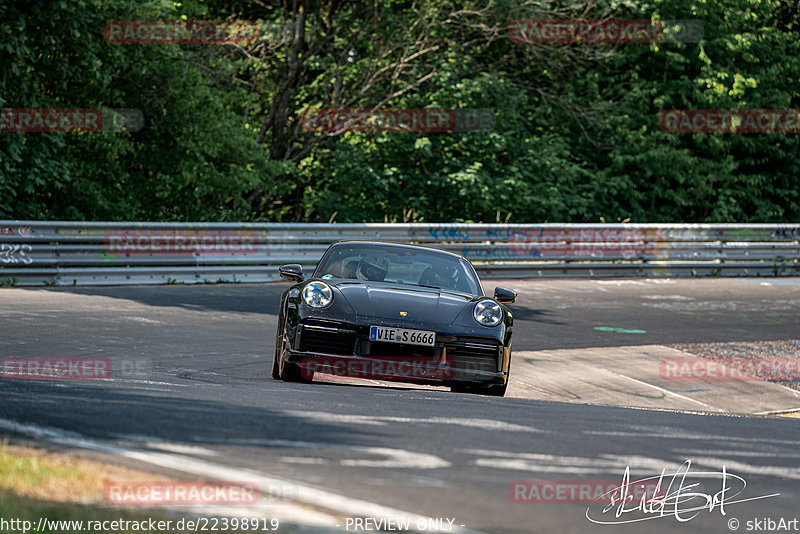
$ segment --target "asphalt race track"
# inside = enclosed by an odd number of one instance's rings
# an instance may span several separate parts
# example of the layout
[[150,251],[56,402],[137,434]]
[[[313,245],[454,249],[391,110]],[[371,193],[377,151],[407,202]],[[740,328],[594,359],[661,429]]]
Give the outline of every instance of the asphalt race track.
[[[399,384],[347,383],[287,384],[269,379],[279,295],[287,284],[0,289],[0,357],[92,356],[108,358],[115,370],[136,369],[108,380],[60,381],[3,380],[0,384],[0,433],[14,440],[32,440],[177,476],[256,480],[266,496],[260,513],[345,533],[347,517],[455,518],[454,527],[465,532],[730,532],[758,519],[800,519],[800,432],[796,418],[617,407],[516,397],[491,398]],[[800,340],[800,279],[699,279],[502,281],[495,284],[517,289],[513,351],[608,349],[636,345],[779,341]],[[711,496],[712,508],[654,519],[617,525],[599,525],[586,519],[587,504],[514,502],[516,481],[529,480],[595,483],[620,480],[627,465],[633,479],[673,474],[689,459],[696,486],[691,491]],[[722,468],[747,482],[739,496],[719,496]],[[589,514],[597,520],[624,521],[636,515],[593,505]]]

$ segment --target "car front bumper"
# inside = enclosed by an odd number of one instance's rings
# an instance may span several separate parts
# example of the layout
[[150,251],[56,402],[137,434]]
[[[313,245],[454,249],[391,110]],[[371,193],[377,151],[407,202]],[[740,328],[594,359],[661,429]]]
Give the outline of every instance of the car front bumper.
[[465,383],[488,385],[502,385],[507,382],[510,356],[510,348],[494,337],[480,337],[471,332],[444,331],[436,328],[436,342],[434,347],[405,344],[369,341],[369,326],[325,321],[308,321],[299,323],[291,334],[286,360],[298,365],[308,374],[320,372],[342,376],[402,381],[444,386]]

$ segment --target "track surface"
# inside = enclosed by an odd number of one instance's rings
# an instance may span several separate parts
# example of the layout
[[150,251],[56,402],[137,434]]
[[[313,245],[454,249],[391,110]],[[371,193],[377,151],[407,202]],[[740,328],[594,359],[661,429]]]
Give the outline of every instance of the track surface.
[[[626,409],[507,398],[490,398],[411,388],[329,384],[295,385],[269,380],[278,299],[287,284],[99,288],[3,289],[0,293],[0,356],[104,356],[113,362],[146,361],[152,369],[144,378],[91,382],[47,382],[3,381],[0,385],[0,419],[61,429],[105,441],[144,449],[168,442],[194,446],[186,454],[227,466],[251,470],[425,516],[456,518],[456,524],[484,532],[729,532],[728,519],[738,517],[742,531],[752,518],[800,518],[800,461],[798,420],[769,417],[733,417]],[[798,339],[800,331],[800,279],[692,279],[688,280],[550,281],[506,281],[498,284],[520,290],[515,312],[514,350],[533,350],[651,344]],[[727,507],[726,516],[705,512],[686,524],[671,518],[619,526],[592,525],[584,518],[585,504],[516,504],[509,500],[509,485],[520,479],[567,480],[614,480],[630,465],[633,478],[656,476],[663,468],[675,470],[686,459],[694,461],[692,470],[717,471],[724,467],[748,481],[741,498],[780,493],[777,497]],[[646,330],[646,334],[608,332],[594,327]],[[716,494],[716,480],[704,490]]]

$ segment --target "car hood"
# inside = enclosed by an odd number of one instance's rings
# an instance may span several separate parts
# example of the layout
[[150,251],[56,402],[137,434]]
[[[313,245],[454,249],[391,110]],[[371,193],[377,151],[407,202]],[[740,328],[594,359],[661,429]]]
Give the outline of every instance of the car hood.
[[[464,308],[465,304],[478,297],[463,294],[441,289],[383,283],[343,281],[334,286],[350,304],[357,315],[412,322],[437,323],[451,324]],[[406,316],[401,316],[400,311],[407,312]]]

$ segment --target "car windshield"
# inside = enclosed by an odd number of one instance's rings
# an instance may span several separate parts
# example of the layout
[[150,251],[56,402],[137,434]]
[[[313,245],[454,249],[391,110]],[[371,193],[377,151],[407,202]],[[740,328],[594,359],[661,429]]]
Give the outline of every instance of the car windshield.
[[335,247],[320,263],[315,272],[316,277],[399,283],[452,290],[473,295],[482,295],[480,285],[467,261],[461,258],[432,250],[417,249],[387,245],[372,245],[343,245]]

